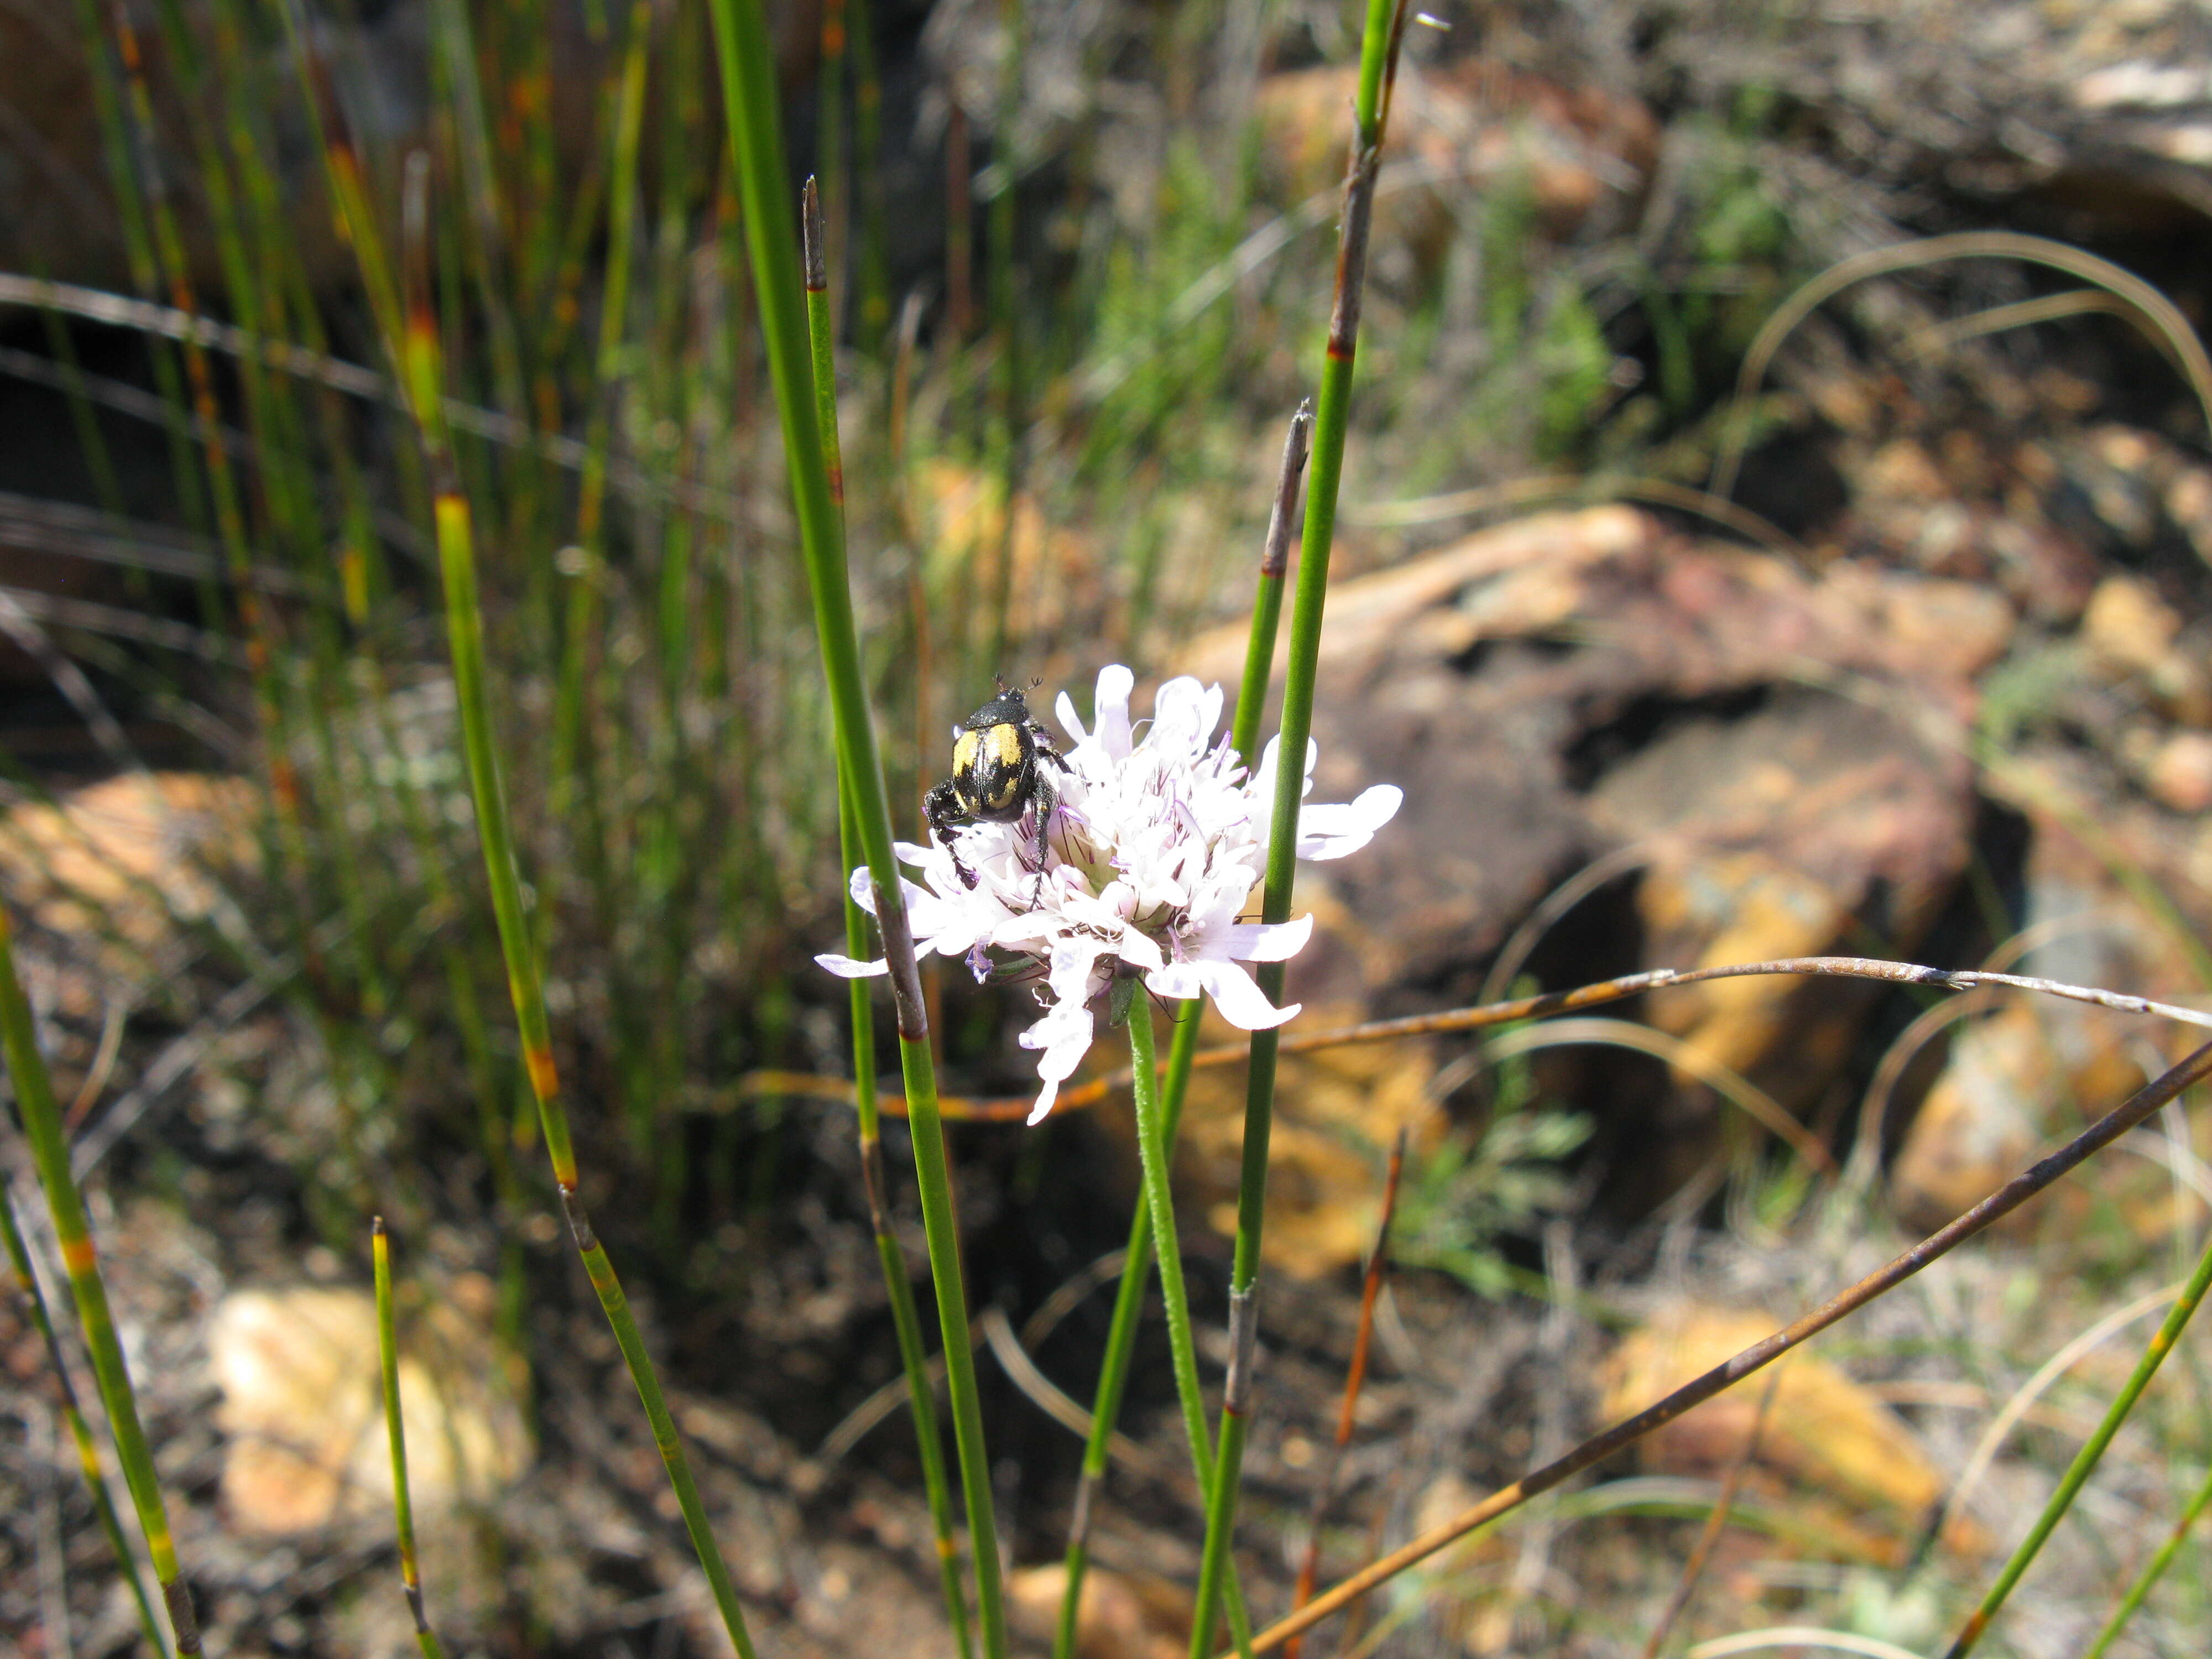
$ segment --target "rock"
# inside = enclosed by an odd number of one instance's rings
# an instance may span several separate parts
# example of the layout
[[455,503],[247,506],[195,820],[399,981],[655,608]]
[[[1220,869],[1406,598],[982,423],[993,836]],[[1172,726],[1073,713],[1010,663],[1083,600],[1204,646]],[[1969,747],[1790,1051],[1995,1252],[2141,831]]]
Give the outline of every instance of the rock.
[[[1639,898],[1600,901],[1572,961],[1537,970],[1555,986],[1639,969],[1831,950],[1867,929],[1901,951],[1921,937],[1965,867],[1976,808],[1972,769],[1947,737],[1972,715],[1977,675],[2008,647],[2014,613],[2001,594],[1840,559],[1814,575],[1773,555],[1673,535],[1647,513],[1607,506],[1509,522],[1341,586],[1332,593],[1316,716],[1322,757],[1316,799],[1345,799],[1373,781],[1401,783],[1407,802],[1388,836],[1327,873],[1330,903],[1358,919],[1359,950],[1324,936],[1291,967],[1290,994],[1310,1002],[1436,1007],[1474,992],[1479,968],[1548,890],[1597,856],[1631,846],[1647,853]],[[1654,1000],[1656,1017],[1796,1105],[1811,1103],[1835,1074],[1875,990],[1836,982],[1738,982]],[[1613,1152],[1648,1202],[1708,1152],[1714,1114],[1662,1123],[1618,1060],[1577,1058],[1588,1097],[1611,1098],[1627,1143]],[[1242,624],[1202,636],[1182,658],[1200,676],[1234,682],[1244,647]],[[1805,687],[1830,670],[1850,677],[1851,697]]]
[[32,802],[16,807],[0,821],[0,891],[28,910],[39,927],[87,945],[107,976],[137,985],[164,973],[170,953],[183,944],[177,924],[203,920],[222,900],[215,872],[254,858],[253,823],[260,793],[248,779],[204,774],[155,773],[121,775],[68,793],[53,803]]
[[[374,1306],[368,1293],[356,1289],[301,1287],[234,1291],[216,1306],[210,1334],[210,1364],[223,1396],[216,1420],[228,1437],[221,1478],[222,1497],[233,1521],[247,1532],[303,1533],[390,1506],[392,1481],[381,1411]],[[459,1297],[432,1307],[403,1345],[398,1378],[407,1434],[410,1492],[418,1513],[433,1514],[459,1500],[487,1498],[519,1475],[531,1456],[528,1436],[482,1321],[458,1304],[486,1301],[463,1286]]]
[[[1826,1361],[1801,1351],[1779,1362],[1784,1367],[1760,1437],[1753,1469],[1786,1487],[1833,1501],[1861,1527],[1887,1528],[1885,1554],[1891,1558],[1948,1489],[1948,1478],[1905,1421],[1858,1383]],[[1782,1323],[1757,1310],[1685,1303],[1662,1310],[1624,1338],[1602,1366],[1602,1415],[1609,1422],[1629,1415],[1773,1332]],[[1739,1458],[1752,1431],[1765,1381],[1762,1375],[1740,1383],[1639,1441],[1637,1456],[1644,1468],[1656,1471],[1717,1478]],[[1979,1554],[1989,1540],[1973,1523],[1959,1517],[1947,1524],[1943,1542],[1960,1553]]]
[[2165,713],[2191,725],[2212,724],[2212,680],[2194,655],[2179,647],[2183,619],[2148,583],[2133,576],[2108,576],[2095,590],[2082,619],[2081,635],[2094,660],[2110,675],[2137,683]]
[[2151,761],[2146,781],[2154,799],[2176,812],[2193,815],[2212,811],[2212,734],[2192,731],[2176,733],[2160,744]]
[[[1176,1659],[1185,1652],[1192,1613],[1191,1595],[1180,1586],[1151,1576],[1119,1573],[1092,1565],[1085,1572],[1078,1602],[1077,1659]],[[1054,1564],[1013,1571],[1006,1580],[1012,1623],[1036,1643],[1049,1644],[1055,1630],[1066,1583],[1066,1566]]]

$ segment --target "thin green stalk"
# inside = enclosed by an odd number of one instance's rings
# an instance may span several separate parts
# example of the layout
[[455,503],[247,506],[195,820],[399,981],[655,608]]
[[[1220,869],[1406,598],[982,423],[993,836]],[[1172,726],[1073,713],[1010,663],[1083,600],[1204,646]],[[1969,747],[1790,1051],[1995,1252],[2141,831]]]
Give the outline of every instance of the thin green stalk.
[[555,1065],[536,944],[525,908],[486,678],[471,509],[459,484],[444,416],[442,358],[427,270],[427,158],[419,154],[410,160],[406,212],[409,277],[406,334],[395,355],[404,364],[408,401],[433,480],[435,535],[447,606],[448,643],[475,813],[527,1073],[543,1133],[573,1237],[636,1387],[689,1533],[734,1647],[744,1659],[754,1655],[741,1610],[649,1355],[606,1251],[595,1235],[580,1198],[573,1141]]
[[896,1008],[903,1079],[939,1316],[976,1582],[978,1624],[986,1659],[1003,1659],[1007,1644],[997,1536],[948,1164],[929,1044],[928,1024],[893,846],[890,818],[860,658],[842,537],[811,390],[809,355],[799,283],[799,262],[789,214],[773,51],[758,0],[713,0],[713,15],[756,299],[761,317],[842,774],[850,781],[856,825],[871,875]]
[[2209,1243],[2188,1282],[2093,1434],[2079,1451],[2035,1522],[1946,1653],[1945,1659],[1961,1659],[1973,1649],[2094,1471],[2106,1448],[2164,1361],[2212,1285],[2212,1243]]
[[166,1656],[167,1648],[138,1567],[106,1484],[95,1438],[82,1411],[60,1344],[15,1213],[12,1194],[0,1187],[0,1234],[17,1282],[46,1348],[58,1389],[64,1414],[100,1522],[134,1598],[143,1633],[155,1656]]
[[[1108,1445],[1118,1421],[1149,1272],[1152,1219],[1147,1200],[1141,1196],[1133,1215],[1129,1241],[1095,1399],[1091,1436],[1086,1447],[1066,1554],[1066,1577],[1054,1644],[1054,1659],[1073,1659],[1081,1585],[1087,1569],[1087,1534],[1094,1489],[1105,1473]],[[1260,568],[1248,653],[1232,726],[1231,745],[1249,760],[1255,744],[1271,669],[1282,598],[1289,541],[1296,521],[1297,489],[1310,449],[1312,417],[1310,402],[1302,403],[1290,425]],[[1163,1139],[1171,1152],[1200,1029],[1199,1003],[1179,1004],[1163,1090]],[[1246,1618],[1240,1597],[1231,1601],[1232,1629],[1245,1629]]]
[[[972,1652],[933,1392],[903,1254],[890,1226],[883,1171],[872,1002],[867,981],[854,979],[849,987],[859,1141],[866,1197],[898,1340],[931,1516],[947,1614],[962,1659]],[[818,191],[810,177],[803,194],[806,315],[817,420],[841,530],[843,515],[843,473],[836,416],[833,332],[827,284],[825,241]],[[841,871],[856,869],[861,861],[860,836],[849,781],[841,769],[839,789]],[[847,951],[857,960],[868,951],[866,915],[853,898],[848,884],[843,897]]]
[[[1151,1269],[1152,1218],[1149,1187],[1134,1206],[1124,1261],[1093,1404],[1091,1430],[1085,1446],[1065,1558],[1066,1578],[1054,1646],[1054,1659],[1074,1659],[1081,1584],[1087,1571],[1087,1539],[1095,1492],[1106,1473],[1109,1443],[1115,1430],[1132,1360]],[[1161,1086],[1161,1139],[1165,1151],[1172,1153],[1200,1024],[1198,1001],[1177,1002],[1167,1073]]]
[[[1353,372],[1373,195],[1406,9],[1405,0],[1367,0],[1355,117],[1356,131],[1340,228],[1334,302],[1315,418],[1313,455],[1292,614],[1262,911],[1263,922],[1283,923],[1290,917],[1295,877],[1296,844]],[[1249,1360],[1257,1333],[1255,1286],[1260,1261],[1279,1036],[1272,1029],[1252,1036],[1231,1291],[1231,1384],[1226,1395],[1190,1643],[1191,1659],[1206,1659],[1230,1559],[1249,1411]],[[1255,978],[1271,1001],[1280,1003],[1285,971],[1282,963],[1262,963]],[[1239,725],[1247,718],[1240,698]]]
[[2083,1659],[2100,1659],[2133,1618],[2150,1592],[2168,1569],[2196,1522],[2212,1504],[2212,1470],[2209,1470],[2205,1480],[2180,1515],[2169,1535],[2127,1591]]
[[10,921],[0,906],[0,1036],[23,1131],[30,1146],[118,1457],[162,1594],[179,1659],[203,1651],[189,1587],[184,1583],[150,1449],[140,1421],[126,1360],[114,1326],[84,1202],[71,1173],[69,1146],[46,1063],[37,1045],[33,1015],[16,973]]
[[427,1620],[416,1556],[399,1388],[388,1236],[381,1215],[372,1218],[374,1294],[379,1342],[382,1396],[392,1467],[395,1524],[404,1595],[414,1624],[418,1644],[426,1659],[442,1659],[442,1648]]
[[[615,121],[612,168],[608,198],[608,253],[603,285],[592,404],[580,488],[577,532],[584,567],[571,577],[563,651],[556,690],[551,766],[552,816],[560,820],[576,787],[592,645],[598,631],[605,541],[605,507],[613,413],[623,371],[624,325],[629,308],[632,252],[636,236],[639,161],[653,20],[653,0],[633,0]],[[650,1135],[650,1123],[632,1124],[641,1144]]]

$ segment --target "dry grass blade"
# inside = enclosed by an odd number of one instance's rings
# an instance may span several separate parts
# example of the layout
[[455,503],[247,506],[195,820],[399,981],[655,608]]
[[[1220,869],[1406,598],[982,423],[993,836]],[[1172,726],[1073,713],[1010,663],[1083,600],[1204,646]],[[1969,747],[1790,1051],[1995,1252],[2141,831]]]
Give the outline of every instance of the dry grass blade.
[[1741,1449],[1726,1472],[1719,1494],[1682,1569],[1677,1583],[1642,1650],[1642,1659],[1655,1659],[1686,1607],[1727,1523],[1743,1480],[1756,1456],[1783,1371],[1778,1366],[1770,1373]]
[[2113,295],[2179,366],[2212,428],[2212,359],[2182,313],[2161,292],[2124,268],[2082,250],[2049,239],[2003,231],[1972,231],[1934,237],[1869,252],[1840,262],[1802,287],[1770,317],[1756,336],[1741,366],[1708,488],[1717,497],[1731,495],[1741,468],[1747,430],[1738,411],[1763,380],[1782,341],[1819,306],[1858,282],[1960,258],[2009,258],[2057,270]]
[[1680,1387],[1646,1409],[1604,1430],[1563,1455],[1480,1501],[1342,1582],[1306,1607],[1255,1637],[1254,1650],[1270,1650],[1473,1530],[1506,1514],[1626,1447],[1747,1376],[1920,1272],[2020,1206],[2146,1120],[2191,1086],[2212,1074],[2212,1043],[2205,1044],[2058,1150],[2018,1176],[1948,1224],[1813,1311]]
[[[1375,1243],[1365,1267],[1358,1325],[1333,1445],[1313,1502],[1307,1542],[1293,1594],[1293,1612],[1309,1603],[1317,1584],[1322,1527],[1340,1477],[1343,1458],[1351,1439],[1367,1366],[1376,1309],[1388,1262],[1388,1243],[1400,1188],[1408,1137],[1408,1130],[1401,1125],[1390,1152]],[[1285,1647],[1285,1659],[1297,1659],[1301,1638],[1293,1638]]]

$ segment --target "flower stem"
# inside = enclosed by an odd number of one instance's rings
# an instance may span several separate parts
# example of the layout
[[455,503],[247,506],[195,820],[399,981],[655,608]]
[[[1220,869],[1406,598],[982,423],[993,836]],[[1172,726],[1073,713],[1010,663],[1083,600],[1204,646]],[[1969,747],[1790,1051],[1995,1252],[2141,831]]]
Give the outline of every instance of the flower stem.
[[388,1237],[382,1218],[378,1215],[372,1224],[374,1293],[383,1402],[392,1472],[394,1519],[404,1595],[412,1618],[418,1645],[426,1659],[442,1659],[442,1647],[427,1620],[416,1548],[399,1387]]
[[[1093,1405],[1091,1431],[1086,1443],[1065,1560],[1066,1577],[1054,1648],[1054,1659],[1071,1659],[1075,1651],[1080,1589],[1088,1565],[1087,1541],[1092,1501],[1107,1469],[1109,1444],[1116,1427],[1133,1353],[1152,1261],[1152,1221],[1148,1183],[1133,1210],[1122,1270]],[[1164,1153],[1172,1153],[1200,1024],[1200,1002],[1195,1000],[1175,1003],[1170,1056],[1159,1093],[1160,1139]],[[1206,1444],[1203,1437],[1194,1447],[1194,1468]]]
[[[1157,1254],[1174,1372],[1196,1481],[1201,1494],[1210,1492],[1215,1474],[1212,1440],[1198,1376],[1191,1319],[1170,1190],[1168,1154],[1173,1132],[1159,1079],[1149,996],[1141,990],[1132,1000],[1127,1024],[1133,1068],[1133,1091],[1143,1181],[1144,1208]],[[1228,1576],[1230,1619],[1240,1644],[1249,1643],[1249,1622],[1231,1566]],[[1124,1272],[1140,1279],[1130,1299],[1141,1304],[1141,1269],[1133,1253]],[[1170,1078],[1187,1084],[1189,1066],[1186,1057],[1178,1069],[1171,1059]],[[1065,1627],[1071,1617],[1072,1598],[1063,1601],[1061,1620]],[[1173,1094],[1176,1118],[1179,1120],[1182,1091],[1178,1085]],[[1112,1425],[1102,1431],[1094,1422],[1094,1437],[1102,1447]],[[1194,1030],[1199,1020],[1194,1007],[1189,1018],[1177,1023]],[[1131,1313],[1127,1340],[1133,1342],[1135,1313]]]
[[71,1173],[69,1148],[44,1057],[37,1047],[33,1016],[16,972],[10,921],[0,906],[0,1037],[20,1118],[46,1199],[111,1432],[163,1595],[179,1659],[203,1651],[191,1598],[181,1574],[150,1449],[143,1428],[124,1352],[114,1326],[85,1205]]
[[106,1484],[96,1442],[83,1414],[42,1291],[35,1274],[25,1240],[15,1217],[13,1194],[0,1187],[0,1235],[21,1291],[46,1347],[59,1393],[64,1412],[98,1516],[134,1599],[142,1631],[157,1659],[168,1650],[138,1567]]
[[[1288,921],[1292,899],[1297,838],[1338,495],[1346,433],[1373,195],[1406,11],[1406,0],[1367,0],[1355,112],[1356,128],[1340,227],[1334,303],[1316,412],[1305,517],[1291,618],[1262,915],[1267,924]],[[1255,1285],[1260,1259],[1279,1037],[1273,1029],[1252,1035],[1231,1292],[1232,1371],[1208,1503],[1208,1521],[1191,1637],[1192,1659],[1202,1659],[1208,1650],[1229,1560],[1249,1411],[1249,1354],[1257,1329]],[[1255,977],[1270,1001],[1280,1004],[1285,972],[1281,963],[1262,963]],[[1245,702],[1259,703],[1249,684],[1240,699],[1238,726],[1246,720]]]
[[2209,1243],[2189,1280],[2093,1434],[2082,1446],[2035,1522],[1946,1653],[1945,1659],[1963,1659],[1975,1646],[2073,1502],[2139,1398],[2167,1356],[2212,1285],[2212,1243]]
[[945,1145],[929,1046],[928,1024],[892,842],[890,818],[856,638],[843,540],[812,392],[809,349],[799,290],[800,262],[791,225],[773,52],[759,0],[712,0],[712,13],[745,234],[835,729],[841,774],[848,781],[859,841],[870,872],[897,1013],[903,1082],[939,1316],[976,1582],[977,1620],[986,1659],[1003,1659],[1007,1644],[998,1544]]
[[[971,1645],[935,1404],[905,1258],[888,1221],[876,1086],[876,1051],[868,981],[849,981],[859,1146],[871,1223],[896,1332],[927,1495],[947,1615],[962,1659],[969,1659]],[[818,191],[811,178],[805,187],[805,305],[817,422],[838,516],[842,520],[842,471],[836,414],[834,357]],[[840,768],[840,869],[850,871],[863,862],[851,783]],[[847,951],[857,959],[867,953],[866,921],[848,884],[843,898]]]

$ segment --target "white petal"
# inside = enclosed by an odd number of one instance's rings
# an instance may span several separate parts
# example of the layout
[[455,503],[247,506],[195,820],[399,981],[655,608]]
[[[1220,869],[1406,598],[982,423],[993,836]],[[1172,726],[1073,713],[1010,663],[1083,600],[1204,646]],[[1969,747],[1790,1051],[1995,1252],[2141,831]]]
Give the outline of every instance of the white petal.
[[1146,935],[1133,928],[1124,929],[1117,948],[1117,953],[1121,960],[1139,969],[1150,970],[1164,966],[1164,959],[1157,944]]
[[[1218,954],[1236,960],[1271,962],[1288,960],[1304,948],[1312,933],[1313,917],[1310,915],[1283,924],[1237,924],[1225,928]],[[1209,940],[1209,954],[1214,954]]]
[[1054,705],[1056,715],[1064,731],[1073,735],[1075,745],[1079,746],[1089,740],[1085,728],[1077,715],[1073,703],[1066,691],[1063,690],[1058,695]]
[[1114,664],[1102,669],[1097,678],[1094,706],[1095,738],[1110,759],[1119,761],[1127,758],[1132,748],[1128,700],[1134,684],[1133,673],[1124,665]]
[[1202,995],[1205,988],[1196,962],[1175,962],[1149,972],[1146,976],[1146,985],[1152,992],[1170,1000],[1189,1000]]
[[1390,822],[1402,805],[1403,791],[1395,785],[1376,785],[1364,791],[1352,802],[1340,805],[1311,805],[1301,808],[1297,856],[1310,861],[1340,858],[1364,847],[1380,828]]
[[875,914],[873,882],[871,870],[865,865],[852,870],[848,880],[848,890],[854,902],[870,916]]
[[1027,1127],[1034,1127],[1042,1122],[1049,1113],[1055,1103],[1060,1079],[1047,1079],[1026,1121]]
[[1049,1111],[1056,1096],[1058,1085],[1077,1069],[1091,1043],[1094,1029],[1093,1016],[1079,1003],[1060,1002],[1017,1039],[1022,1047],[1042,1051],[1037,1071],[1043,1085],[1029,1120],[1033,1125]]
[[[1088,1000],[1093,990],[1091,982],[1094,968],[1103,948],[1100,941],[1086,937],[1059,940],[1053,948],[1047,981],[1061,1005],[1080,1008]],[[1084,1014],[1087,1033],[1089,1015]]]
[[816,956],[815,960],[818,965],[837,976],[852,979],[886,976],[888,973],[888,960],[864,962],[837,953],[822,953]]
[[1279,1009],[1273,1006],[1248,973],[1231,962],[1206,957],[1195,964],[1199,976],[1223,1018],[1246,1031],[1269,1029],[1283,1024],[1299,1012],[1302,1005],[1293,1004]]

